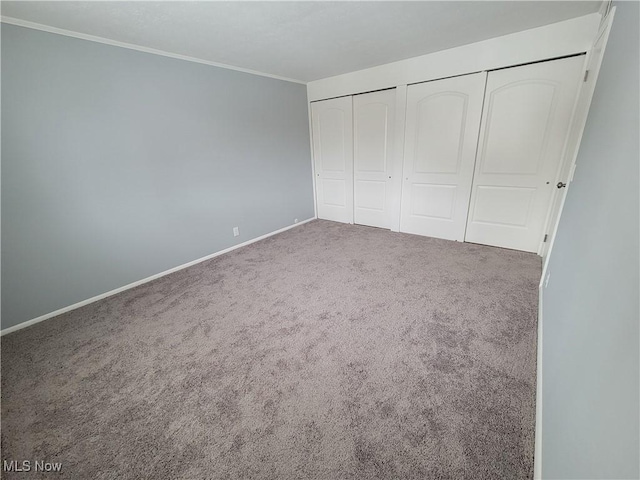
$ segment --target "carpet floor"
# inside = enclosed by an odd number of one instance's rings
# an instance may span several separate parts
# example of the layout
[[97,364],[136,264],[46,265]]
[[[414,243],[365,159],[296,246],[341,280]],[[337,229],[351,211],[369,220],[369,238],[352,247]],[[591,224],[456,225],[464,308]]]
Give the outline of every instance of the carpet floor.
[[31,460],[31,474],[3,473],[4,478],[33,478],[34,460],[63,463],[57,478],[413,479],[523,479],[532,478],[535,402],[537,283],[541,273],[541,259],[533,254],[317,220],[251,245],[3,337],[2,342],[2,460]]

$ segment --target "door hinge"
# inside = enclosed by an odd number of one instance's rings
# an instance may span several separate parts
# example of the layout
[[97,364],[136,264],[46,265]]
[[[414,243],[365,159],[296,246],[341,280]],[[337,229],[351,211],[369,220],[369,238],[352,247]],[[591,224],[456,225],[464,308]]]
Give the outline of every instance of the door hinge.
[[584,74],[583,82],[587,82],[587,81],[589,74],[589,70],[586,70]]
[[548,234],[545,234],[543,241],[543,243],[546,243],[548,238]]

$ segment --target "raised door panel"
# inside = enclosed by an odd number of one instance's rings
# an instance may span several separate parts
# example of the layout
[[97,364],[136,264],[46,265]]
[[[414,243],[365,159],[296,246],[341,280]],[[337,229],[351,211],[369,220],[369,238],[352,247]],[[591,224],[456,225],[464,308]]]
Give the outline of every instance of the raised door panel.
[[343,109],[337,108],[327,108],[318,113],[319,123],[319,152],[321,167],[324,172],[344,172],[346,167],[347,162],[346,157],[347,153],[345,148],[346,118],[346,113]]
[[425,97],[418,104],[416,110],[414,169],[415,173],[446,173],[455,174],[459,172],[461,158],[467,107],[469,99],[467,94],[452,92],[445,92]]
[[388,156],[389,118],[392,106],[387,103],[389,95],[376,94],[357,95],[354,99],[354,118],[355,135],[354,140],[355,167],[358,172],[365,172],[386,173]]
[[487,126],[485,130],[486,137],[481,156],[481,174],[536,175],[539,171],[546,149],[555,102],[557,87],[554,83],[536,80],[531,80],[508,85],[491,93],[488,102]]
[[411,215],[415,217],[436,218],[450,220],[453,218],[457,187],[452,185],[435,185],[415,183],[411,185]]
[[525,227],[530,216],[531,212],[531,207],[536,193],[534,188],[493,186],[479,186],[477,190],[477,200],[476,207],[474,211],[474,221],[482,223]]
[[542,240],[544,227],[549,211],[551,198],[560,167],[582,71],[582,56],[489,72],[478,153],[465,241],[533,252],[537,251]]
[[482,106],[486,72],[408,86],[407,107],[400,230],[404,232],[462,241],[464,236]]
[[353,153],[352,100],[350,96],[335,99],[311,103],[312,119],[313,150],[316,178],[316,190],[318,218],[348,223],[353,223]]
[[354,223],[383,228],[390,228],[391,176],[390,172],[393,147],[395,100],[395,89],[391,89],[372,93],[353,96],[354,118]]

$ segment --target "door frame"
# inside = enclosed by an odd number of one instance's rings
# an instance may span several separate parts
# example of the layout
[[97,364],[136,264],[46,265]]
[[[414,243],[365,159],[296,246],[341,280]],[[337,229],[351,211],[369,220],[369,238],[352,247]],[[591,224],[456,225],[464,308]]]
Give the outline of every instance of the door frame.
[[[555,190],[545,226],[545,231],[548,236],[547,242],[541,241],[537,254],[544,258],[544,266],[543,277],[555,237],[566,197],[576,169],[576,162],[589,111],[614,17],[616,8],[614,6],[602,21],[598,32],[591,47],[587,52],[584,63],[584,75],[588,75],[581,83],[577,95],[571,125],[559,171],[555,183],[560,182],[565,183],[566,187]],[[602,40],[602,48],[600,56],[597,60],[595,65],[590,65],[593,58],[595,46]]]
[[[566,138],[560,162],[553,183],[555,186],[559,181],[568,185],[567,175],[570,164],[571,152],[577,153],[577,148],[579,145],[579,141],[572,147],[572,138],[577,132],[577,126],[580,122],[581,106],[581,98],[585,88],[584,76],[583,80],[579,85],[574,104],[569,125],[569,131]],[[550,238],[550,229],[553,219],[557,217],[559,210],[559,198],[563,199],[567,189],[563,188],[554,188],[545,219],[543,231],[545,233],[540,242],[536,253],[544,258]],[[584,57],[582,69],[584,75],[589,64],[591,49]]]

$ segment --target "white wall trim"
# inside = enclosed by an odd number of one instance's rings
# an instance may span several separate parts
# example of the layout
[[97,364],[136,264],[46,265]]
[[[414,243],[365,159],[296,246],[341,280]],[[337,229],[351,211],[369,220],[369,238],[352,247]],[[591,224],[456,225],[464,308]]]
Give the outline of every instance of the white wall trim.
[[307,82],[308,101],[313,101],[383,89],[477,72],[565,56],[585,52],[591,48],[601,20],[600,14],[594,13],[572,19],[433,53],[314,81]]
[[0,336],[2,336],[76,309],[136,287],[180,270],[184,269],[211,259],[259,241],[307,223],[316,219],[315,215],[314,217],[263,235],[189,262],[172,268],[126,285],[82,301],[40,316],[0,331]]
[[542,408],[543,368],[542,370],[543,354],[543,309],[543,285],[541,281],[539,287],[538,312],[537,346],[536,383],[536,400],[535,417],[534,450],[534,480],[542,480]]
[[206,60],[156,49],[114,40],[106,38],[63,29],[11,17],[1,16],[0,22],[18,26],[85,40],[109,45],[172,58],[241,72],[264,77],[306,85],[307,82],[299,80],[258,71],[235,66]]

